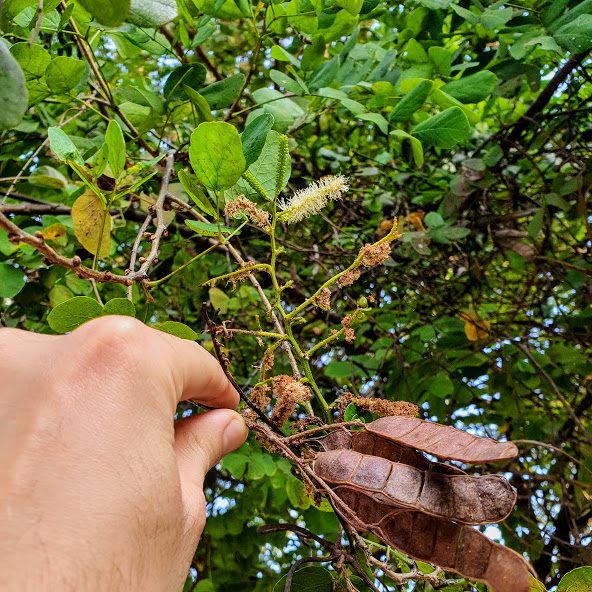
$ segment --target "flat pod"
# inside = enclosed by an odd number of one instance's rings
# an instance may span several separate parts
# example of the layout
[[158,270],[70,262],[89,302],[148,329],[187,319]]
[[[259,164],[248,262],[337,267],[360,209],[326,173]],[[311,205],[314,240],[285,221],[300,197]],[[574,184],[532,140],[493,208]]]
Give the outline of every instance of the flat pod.
[[424,455],[417,451],[377,435],[366,430],[355,432],[351,439],[351,448],[359,453],[385,458],[393,462],[397,462],[411,466],[424,471],[433,471],[448,474],[466,474],[463,470],[448,464],[429,461]]
[[412,448],[434,455],[441,459],[453,460],[468,463],[483,463],[516,457],[518,453],[517,447],[511,442],[498,442],[492,439],[475,436],[449,426],[444,426],[436,423],[408,417],[398,416],[379,418],[365,427],[369,432],[381,437]]
[[519,554],[492,541],[479,532],[466,525],[411,510],[397,509],[381,504],[372,496],[348,487],[337,487],[336,492],[354,514],[353,518],[338,508],[338,512],[357,530],[372,532],[385,543],[418,560],[427,562],[457,573],[464,577],[485,583],[493,592],[530,592],[529,568],[526,562]]
[[516,498],[514,490],[503,477],[495,475],[477,476],[463,475],[450,475],[429,471],[425,471],[400,463],[395,463],[383,458],[361,454],[355,451],[342,449],[319,453],[314,462],[314,472],[325,481],[335,485],[345,485],[362,492],[370,492],[373,498],[389,506],[412,508],[437,516],[469,524],[486,524],[500,522],[512,511]]

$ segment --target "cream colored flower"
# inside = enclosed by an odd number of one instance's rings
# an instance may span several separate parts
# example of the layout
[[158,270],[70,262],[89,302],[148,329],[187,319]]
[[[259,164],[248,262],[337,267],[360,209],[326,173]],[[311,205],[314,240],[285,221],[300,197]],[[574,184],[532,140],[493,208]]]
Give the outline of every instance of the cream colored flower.
[[300,221],[309,216],[317,213],[327,204],[328,200],[334,200],[341,199],[344,193],[348,191],[348,178],[341,175],[325,177],[318,182],[311,183],[307,188],[298,191],[287,201],[283,200],[277,203],[282,211],[280,219],[290,224]]

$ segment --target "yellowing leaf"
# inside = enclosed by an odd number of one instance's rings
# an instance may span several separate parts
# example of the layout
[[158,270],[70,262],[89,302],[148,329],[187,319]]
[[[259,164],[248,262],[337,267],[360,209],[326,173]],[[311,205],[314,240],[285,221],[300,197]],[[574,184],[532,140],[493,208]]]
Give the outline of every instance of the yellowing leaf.
[[67,232],[66,228],[63,224],[59,223],[54,223],[41,231],[42,235],[45,240],[53,240],[65,236]]
[[490,322],[486,320],[480,319],[475,315],[471,313],[461,313],[460,319],[466,323],[464,328],[467,338],[471,341],[475,341],[485,339],[489,335],[488,331],[490,327]]
[[110,249],[110,237],[111,219],[108,212],[106,212],[100,199],[94,192],[88,190],[76,200],[72,207],[71,213],[76,237],[86,250],[93,254],[97,254],[101,258],[108,256]]

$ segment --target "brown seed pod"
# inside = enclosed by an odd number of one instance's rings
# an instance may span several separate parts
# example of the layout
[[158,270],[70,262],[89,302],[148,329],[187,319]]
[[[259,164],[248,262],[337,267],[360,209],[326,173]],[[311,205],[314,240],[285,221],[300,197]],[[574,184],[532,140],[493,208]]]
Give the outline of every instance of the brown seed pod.
[[468,463],[483,463],[515,457],[518,453],[517,447],[511,442],[498,442],[492,439],[475,436],[448,426],[444,426],[436,423],[409,417],[399,416],[392,416],[378,419],[368,424],[365,429],[373,434],[406,446],[429,453],[442,459],[453,460]]
[[494,475],[478,476],[447,474],[423,470],[375,456],[364,455],[353,450],[332,450],[317,455],[314,464],[314,472],[325,481],[335,485],[344,485],[362,492],[371,494],[373,498],[389,506],[412,508],[437,516],[469,524],[486,524],[500,522],[512,511],[517,495],[504,477]]
[[373,497],[350,487],[337,487],[336,492],[355,515],[355,519],[337,508],[342,517],[359,531],[370,531],[385,543],[416,559],[427,562],[457,573],[464,577],[485,583],[493,592],[530,592],[529,568],[525,560],[517,553],[492,541],[471,527],[416,511],[396,508],[382,504]]

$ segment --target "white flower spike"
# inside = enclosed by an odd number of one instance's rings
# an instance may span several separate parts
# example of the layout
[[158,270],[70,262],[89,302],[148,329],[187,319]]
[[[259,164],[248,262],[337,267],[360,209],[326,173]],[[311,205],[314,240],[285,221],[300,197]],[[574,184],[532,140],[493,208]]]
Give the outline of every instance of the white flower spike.
[[279,218],[289,224],[297,222],[311,215],[318,213],[327,203],[329,199],[334,200],[341,199],[343,194],[349,190],[348,178],[342,175],[325,177],[318,182],[311,183],[307,188],[297,191],[288,201],[282,200],[277,204],[283,212]]

